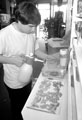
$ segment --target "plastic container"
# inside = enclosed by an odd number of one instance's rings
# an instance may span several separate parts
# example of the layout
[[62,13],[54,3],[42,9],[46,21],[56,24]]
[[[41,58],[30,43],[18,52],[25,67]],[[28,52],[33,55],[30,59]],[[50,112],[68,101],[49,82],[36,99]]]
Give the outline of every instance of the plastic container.
[[67,49],[61,49],[60,52],[60,66],[63,68],[65,68],[67,64]]

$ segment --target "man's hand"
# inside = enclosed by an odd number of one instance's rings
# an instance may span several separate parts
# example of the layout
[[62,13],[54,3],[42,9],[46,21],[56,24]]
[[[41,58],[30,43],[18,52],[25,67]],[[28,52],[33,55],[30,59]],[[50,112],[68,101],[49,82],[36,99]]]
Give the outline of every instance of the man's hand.
[[17,67],[21,67],[25,62],[26,64],[27,58],[23,55],[19,55],[21,56],[13,56],[12,58],[14,66],[15,64]]
[[33,65],[34,58],[32,57],[26,57],[27,60],[26,61],[27,64],[32,65]]
[[22,54],[22,55],[19,56],[23,57],[25,63],[30,64],[28,65],[32,65],[34,60],[34,57],[32,56],[27,56],[26,54],[26,56]]

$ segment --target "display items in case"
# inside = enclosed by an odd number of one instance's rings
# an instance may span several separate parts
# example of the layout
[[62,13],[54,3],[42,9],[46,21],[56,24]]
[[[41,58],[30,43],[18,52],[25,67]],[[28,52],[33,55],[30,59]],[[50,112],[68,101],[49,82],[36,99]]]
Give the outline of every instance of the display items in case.
[[32,109],[34,109],[40,111],[47,112],[53,114],[59,114],[61,110],[61,100],[60,100],[62,96],[62,94],[63,84],[59,81],[60,82],[56,81],[50,80],[46,78],[42,81],[41,82],[39,86],[39,88],[30,106],[26,106],[29,107]]

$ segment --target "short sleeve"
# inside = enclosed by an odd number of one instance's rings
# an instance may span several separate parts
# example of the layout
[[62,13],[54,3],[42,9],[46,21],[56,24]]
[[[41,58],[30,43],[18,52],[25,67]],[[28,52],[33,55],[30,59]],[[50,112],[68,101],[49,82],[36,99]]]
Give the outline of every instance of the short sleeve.
[[2,34],[1,33],[0,31],[0,54],[3,54],[4,48],[4,38]]

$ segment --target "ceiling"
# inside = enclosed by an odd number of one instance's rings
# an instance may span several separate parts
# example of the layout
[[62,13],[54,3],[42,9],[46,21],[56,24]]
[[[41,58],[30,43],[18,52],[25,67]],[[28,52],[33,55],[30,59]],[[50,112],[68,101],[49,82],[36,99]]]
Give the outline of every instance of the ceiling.
[[[52,3],[53,2],[55,4],[59,3],[57,2],[62,2],[62,4],[67,3],[68,0],[26,0],[24,1],[29,1],[35,3]],[[19,3],[25,0],[16,0],[17,3]]]
[[56,4],[59,2],[65,3],[69,0],[36,0],[38,4],[39,3],[47,3],[48,1],[48,3],[52,2]]
[[[52,3],[53,1],[53,4],[58,4],[58,1],[61,2],[63,3],[61,4],[67,3],[68,0],[20,0],[16,0],[17,4],[18,4],[23,1],[28,1],[32,2],[36,4],[43,3]],[[6,11],[6,2],[4,1],[8,1],[11,2],[13,0],[0,0],[0,10],[4,11],[5,13]]]

